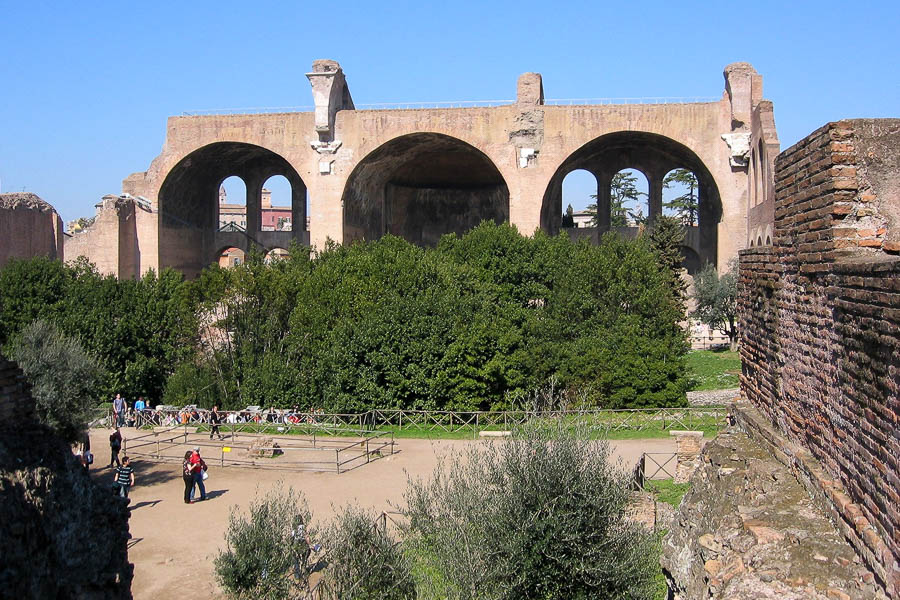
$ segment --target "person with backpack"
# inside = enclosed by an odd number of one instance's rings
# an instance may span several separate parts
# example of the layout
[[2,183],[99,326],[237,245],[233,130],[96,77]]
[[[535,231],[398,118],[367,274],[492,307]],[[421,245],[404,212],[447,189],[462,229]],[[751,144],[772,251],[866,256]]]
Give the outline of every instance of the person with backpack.
[[121,466],[119,455],[122,444],[122,437],[118,426],[116,426],[113,433],[109,437],[110,447],[111,451],[110,468],[112,468],[114,462],[117,467]]
[[134,470],[130,465],[130,460],[128,456],[122,458],[122,464],[117,468],[114,483],[114,488],[117,494],[122,497],[128,498],[128,492],[131,486],[133,486],[135,481]]
[[184,455],[182,470],[183,481],[185,486],[184,493],[184,504],[191,504],[191,500],[193,495],[194,482],[193,471],[193,466],[190,461],[193,452],[187,450]]

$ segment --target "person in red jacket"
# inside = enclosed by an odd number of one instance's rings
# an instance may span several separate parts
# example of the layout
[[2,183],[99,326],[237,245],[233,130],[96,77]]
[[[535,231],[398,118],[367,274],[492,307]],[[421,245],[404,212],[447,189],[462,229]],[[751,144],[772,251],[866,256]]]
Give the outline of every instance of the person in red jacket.
[[[204,473],[207,469],[207,465],[200,455],[200,448],[195,446],[189,460],[194,483],[200,492],[200,501],[206,500],[206,492],[203,477]],[[194,496],[194,491],[192,487],[190,495],[192,501]]]

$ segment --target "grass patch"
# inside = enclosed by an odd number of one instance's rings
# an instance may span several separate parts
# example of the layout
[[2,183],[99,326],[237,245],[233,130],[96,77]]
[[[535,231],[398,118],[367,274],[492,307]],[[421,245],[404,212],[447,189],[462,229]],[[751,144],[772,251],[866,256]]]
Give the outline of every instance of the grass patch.
[[704,391],[726,389],[738,387],[741,364],[739,354],[726,349],[719,350],[695,350],[688,353],[687,358],[688,373],[693,382],[691,391]]
[[676,484],[672,479],[667,479],[663,480],[651,480],[646,482],[645,489],[653,493],[657,501],[667,503],[677,509],[680,504],[683,497],[690,487],[689,483]]

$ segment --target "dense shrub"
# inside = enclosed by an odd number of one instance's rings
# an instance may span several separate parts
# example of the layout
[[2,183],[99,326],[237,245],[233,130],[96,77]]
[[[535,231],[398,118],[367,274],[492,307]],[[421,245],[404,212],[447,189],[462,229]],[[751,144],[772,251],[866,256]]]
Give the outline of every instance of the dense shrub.
[[310,562],[312,554],[309,542],[316,534],[310,527],[311,515],[303,495],[289,487],[285,488],[278,484],[264,496],[256,498],[250,505],[247,516],[233,509],[229,517],[229,522],[225,537],[226,549],[218,554],[214,560],[216,578],[231,598],[242,599],[282,600],[300,597],[300,592],[308,589],[308,581],[312,566]]
[[82,261],[67,265],[44,257],[28,260],[13,260],[0,271],[0,347],[9,350],[22,330],[37,318],[53,323],[67,335],[78,339],[84,348],[97,358],[106,373],[95,389],[97,395],[109,398],[119,393],[132,400],[141,395],[154,400],[159,399],[166,381],[176,364],[191,354],[196,336],[196,327],[192,305],[184,295],[185,289],[181,274],[166,269],[158,278],[152,271],[139,280],[117,280],[114,276],[100,276],[92,266]]
[[374,511],[348,506],[343,509],[323,532],[329,565],[322,587],[322,596],[339,600],[400,600],[416,598],[416,592],[407,554],[403,552],[400,542],[392,537],[385,528],[385,523],[379,521]]
[[415,574],[422,597],[470,599],[585,599],[590,598],[631,599],[652,597],[659,550],[656,535],[624,518],[629,496],[628,476],[611,465],[607,445],[553,428],[526,430],[524,437],[471,447],[464,453],[443,459],[431,480],[411,482],[406,496],[409,524],[404,534],[404,543],[415,558]]

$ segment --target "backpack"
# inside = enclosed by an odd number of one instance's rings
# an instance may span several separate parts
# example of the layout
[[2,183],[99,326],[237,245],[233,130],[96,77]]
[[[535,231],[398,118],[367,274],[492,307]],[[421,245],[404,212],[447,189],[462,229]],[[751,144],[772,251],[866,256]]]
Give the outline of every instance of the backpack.
[[115,449],[119,449],[121,446],[121,441],[119,437],[117,437],[115,433],[114,433],[110,435],[110,442],[111,448]]

